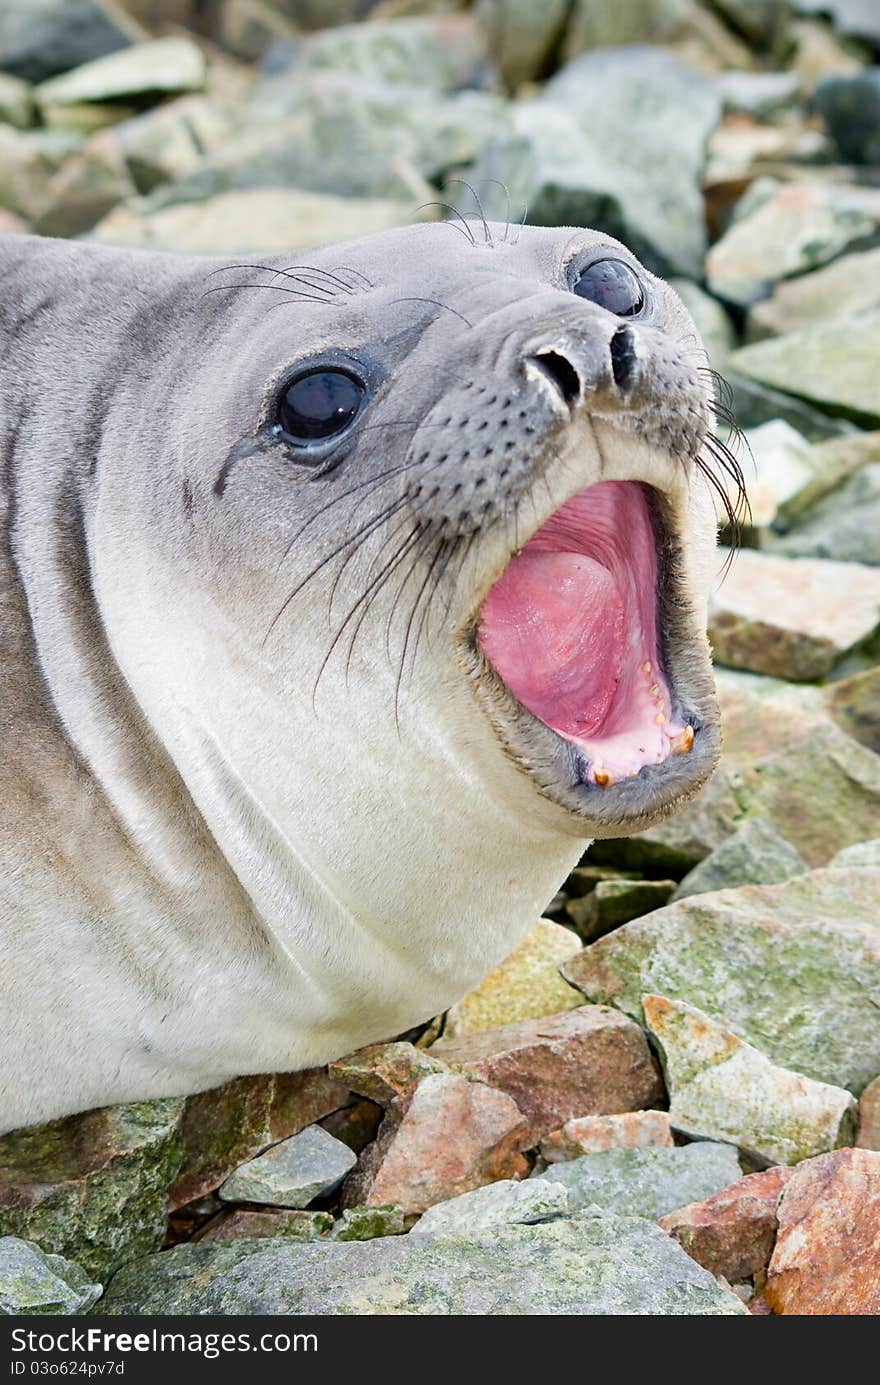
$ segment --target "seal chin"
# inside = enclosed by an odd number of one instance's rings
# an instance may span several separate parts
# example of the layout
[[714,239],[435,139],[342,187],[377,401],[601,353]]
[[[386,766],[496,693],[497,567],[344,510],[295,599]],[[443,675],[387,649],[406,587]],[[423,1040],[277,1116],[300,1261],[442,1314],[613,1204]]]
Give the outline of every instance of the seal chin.
[[634,831],[674,810],[703,784],[716,764],[719,740],[707,646],[694,615],[689,620],[675,558],[676,538],[670,512],[660,492],[637,480],[602,481],[581,490],[550,515],[515,555],[489,591],[469,629],[474,676],[495,729],[509,755],[534,778],[544,794],[578,816],[591,818],[597,836]]

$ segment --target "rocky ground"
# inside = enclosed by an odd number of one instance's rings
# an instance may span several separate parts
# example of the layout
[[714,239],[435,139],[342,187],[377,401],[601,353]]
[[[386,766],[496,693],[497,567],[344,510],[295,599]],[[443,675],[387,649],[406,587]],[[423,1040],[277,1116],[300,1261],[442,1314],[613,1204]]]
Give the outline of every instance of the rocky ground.
[[752,504],[742,550],[715,596],[710,621],[726,730],[723,765],[701,797],[680,816],[636,838],[596,844],[510,960],[429,1029],[306,1074],[243,1078],[209,1094],[95,1112],[0,1139],[0,1312],[185,1312],[869,1314],[880,1312],[880,13],[876,0],[608,0],[482,0],[473,8],[420,0],[141,0],[112,8],[90,0],[0,0],[0,228],[220,254],[291,250],[408,221],[419,203],[443,199],[474,215],[470,182],[493,215],[524,212],[535,222],[599,226],[628,242],[651,268],[673,279],[701,327],[752,450],[743,456]]

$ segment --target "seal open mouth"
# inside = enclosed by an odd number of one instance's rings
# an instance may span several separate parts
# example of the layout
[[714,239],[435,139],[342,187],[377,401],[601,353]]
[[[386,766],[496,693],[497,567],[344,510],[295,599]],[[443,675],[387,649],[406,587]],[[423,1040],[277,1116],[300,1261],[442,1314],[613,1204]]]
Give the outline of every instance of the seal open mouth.
[[669,685],[660,661],[661,649],[658,628],[658,566],[654,524],[644,484],[635,481],[605,481],[582,490],[555,512],[526,543],[488,593],[481,610],[478,637],[483,653],[511,694],[533,715],[582,752],[582,780],[604,787],[638,775],[641,769],[690,750],[694,740],[694,727],[674,713]]

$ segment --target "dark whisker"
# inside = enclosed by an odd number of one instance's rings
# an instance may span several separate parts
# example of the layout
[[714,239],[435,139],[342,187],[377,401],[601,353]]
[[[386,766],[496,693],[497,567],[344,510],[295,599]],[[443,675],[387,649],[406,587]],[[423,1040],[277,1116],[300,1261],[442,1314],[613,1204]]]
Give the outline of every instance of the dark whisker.
[[444,209],[460,219],[462,225],[460,226],[456,223],[444,218],[442,224],[453,227],[466,237],[473,247],[477,244],[471,227],[460,211],[448,202],[438,200],[425,202],[416,208],[413,215],[429,207],[436,207]]
[[450,182],[459,184],[465,187],[470,193],[475,203],[478,214],[481,220],[484,232],[485,244],[490,246],[494,245],[489,224],[486,218],[481,201],[474,187],[462,178],[452,178]]
[[437,299],[425,297],[403,297],[395,300],[391,300],[391,304],[407,302],[419,302],[432,304],[451,313],[460,319],[467,327],[472,328],[474,324],[455,309]]

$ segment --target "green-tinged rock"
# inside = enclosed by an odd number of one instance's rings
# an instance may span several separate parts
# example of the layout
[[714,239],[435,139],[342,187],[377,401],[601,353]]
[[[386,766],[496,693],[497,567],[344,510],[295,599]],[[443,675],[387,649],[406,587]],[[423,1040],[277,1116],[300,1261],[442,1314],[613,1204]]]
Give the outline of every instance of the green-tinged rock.
[[379,83],[447,92],[482,85],[490,74],[487,46],[482,33],[470,15],[445,15],[403,17],[388,21],[379,20],[325,29],[296,46],[291,74],[292,82],[311,71],[336,71],[347,76]]
[[165,1229],[167,1193],[182,1159],[178,1132],[183,1102],[170,1099],[112,1107],[18,1131],[0,1138],[0,1233],[35,1241],[43,1250],[75,1259],[91,1275],[106,1278],[119,1266],[160,1246]]
[[673,1127],[686,1135],[732,1142],[753,1159],[768,1164],[793,1164],[854,1141],[857,1106],[851,1094],[842,1088],[814,1080],[770,1062],[764,1054],[694,1007],[656,995],[645,995],[642,1002],[646,1021],[659,1046],[670,1099],[669,1117]]
[[795,681],[813,681],[826,675],[837,661],[875,634],[880,623],[880,573],[865,564],[780,556],[743,549],[714,595],[709,610],[709,636],[717,662]]
[[34,123],[36,111],[32,90],[28,83],[12,75],[0,71],[0,122],[23,129],[30,127]]
[[874,752],[880,754],[880,667],[874,667],[832,684],[827,691],[827,703],[830,716],[851,737]]
[[500,1227],[476,1237],[395,1236],[363,1243],[303,1245],[284,1240],[182,1246],[145,1260],[118,1275],[99,1306],[99,1313],[441,1315],[697,1315],[745,1313],[744,1305],[657,1227],[642,1218],[589,1216],[544,1224]]
[[[508,188],[514,209],[527,207],[531,223],[550,225],[588,225],[623,240],[651,268],[697,278],[701,272],[705,241],[703,204],[699,188],[705,141],[718,116],[719,102],[711,84],[668,53],[644,47],[628,47],[584,55],[572,61],[547,83],[540,97],[516,103],[512,110],[513,130],[488,142],[470,174],[493,214],[503,217],[507,201],[503,189],[490,185],[495,178]],[[640,130],[639,140],[631,138],[634,127]]]
[[35,1243],[12,1236],[0,1237],[0,1316],[63,1314],[80,1314],[91,1308],[101,1295],[103,1285],[91,1282],[80,1265],[59,1255],[46,1254]]
[[742,1171],[733,1145],[701,1141],[679,1147],[614,1148],[584,1155],[567,1162],[554,1164],[545,1172],[529,1181],[561,1184],[567,1189],[570,1212],[589,1209],[619,1216],[640,1216],[654,1220],[679,1207],[708,1197],[738,1179]]
[[[880,373],[880,308],[851,319],[823,323],[807,329],[754,343],[736,351],[730,361],[735,369],[763,383],[806,399],[868,427],[880,426],[880,395],[876,386]],[[878,206],[878,230],[880,226],[880,191],[876,191]]]
[[356,1156],[348,1147],[318,1126],[312,1126],[272,1147],[263,1154],[238,1168],[220,1187],[219,1195],[225,1202],[253,1202],[293,1208],[304,1208],[316,1198],[331,1193],[356,1164]]
[[49,128],[67,130],[85,135],[89,135],[131,119],[138,115],[137,109],[132,106],[124,106],[115,102],[92,102],[66,105],[45,104],[40,107],[40,114],[43,125]]
[[345,1209],[331,1230],[331,1239],[337,1241],[365,1241],[383,1237],[401,1235],[406,1231],[405,1214],[402,1208],[392,1205],[383,1206],[362,1206]]
[[760,817],[747,818],[737,830],[684,877],[672,896],[673,900],[741,885],[776,884],[806,872],[807,866],[799,854],[781,835],[770,821]]
[[55,196],[53,181],[67,158],[77,150],[82,142],[81,136],[67,131],[34,130],[20,131],[6,125],[0,125],[0,207],[17,214],[29,221],[36,221],[52,204]]
[[417,1048],[409,1042],[395,1041],[385,1044],[370,1045],[331,1064],[329,1070],[332,1076],[358,1094],[382,1106],[386,1106],[396,1098],[408,1095],[425,1076],[450,1073],[448,1066],[430,1053]]
[[41,83],[34,91],[39,104],[59,105],[122,99],[156,93],[197,91],[204,86],[206,68],[204,55],[198,45],[186,37],[170,36],[135,45],[86,63],[75,69]]
[[610,1003],[643,1024],[642,995],[657,994],[695,1006],[764,1053],[776,1064],[857,1093],[877,1072],[880,1039],[880,871],[860,868],[814,871],[779,885],[739,887],[679,901],[600,940],[564,967],[568,979],[592,1000]]
[[629,0],[625,5],[613,0],[575,0],[563,50],[564,56],[569,57],[586,49],[606,49],[624,44],[649,43],[669,48],[698,69],[713,73],[720,68],[748,66],[752,60],[747,46],[734,36],[708,6],[699,4],[697,0]]
[[[710,292],[745,307],[766,296],[777,281],[825,264],[848,249],[861,249],[880,234],[880,189],[828,182],[800,182],[779,185],[755,207],[739,217],[710,250],[706,259],[706,273]],[[733,356],[731,363],[751,374],[744,351]],[[775,376],[757,373],[758,380],[785,388]],[[801,365],[789,356],[795,374]],[[810,395],[802,389],[791,392]]]
[[713,0],[714,7],[735,32],[741,34],[751,43],[760,48],[770,48],[783,37],[791,14],[790,0]]
[[474,1190],[428,1208],[410,1234],[429,1234],[473,1237],[481,1235],[485,1230],[501,1225],[528,1224],[551,1220],[567,1214],[569,1205],[567,1189],[559,1182],[530,1179],[525,1181],[503,1180]]
[[579,993],[562,980],[558,971],[558,965],[576,952],[580,946],[578,937],[569,929],[545,919],[539,919],[519,946],[466,997],[448,1011],[444,1034],[447,1038],[486,1031],[504,1025],[552,1014],[579,1006],[582,1001]]
[[632,919],[645,915],[667,903],[675,888],[675,880],[636,880],[614,879],[597,882],[593,891],[580,898],[569,900],[566,906],[566,915],[573,923],[580,937],[587,943]]
[[837,850],[875,834],[880,809],[880,759],[870,748],[875,740],[880,748],[879,676],[861,675],[822,689],[717,667],[716,674],[724,731],[722,765],[697,798],[673,817],[634,837],[596,842],[590,849],[590,859],[655,874],[682,876],[727,839],[750,816],[766,817],[811,867],[824,865]]
[[266,54],[266,50],[287,40],[296,41],[298,29],[289,12],[285,14],[277,0],[223,0],[216,21],[216,35],[224,50],[249,63],[257,61]]
[[127,19],[120,7],[103,5],[100,0],[3,0],[0,10],[0,68],[31,82],[39,81],[92,59],[118,50],[130,44],[139,34],[137,26]]
[[770,546],[773,551],[787,556],[829,559],[841,562],[855,562],[876,566],[880,565],[880,462],[861,468],[836,491],[828,495],[805,514],[799,523],[782,537],[774,540]]
[[48,203],[34,220],[34,227],[41,235],[73,236],[89,230],[114,206],[134,194],[135,189],[120,150],[105,134],[97,134],[65,161],[51,180]]
[[753,305],[747,317],[747,337],[748,341],[800,331],[833,320],[849,321],[866,312],[880,308],[880,247],[865,251],[842,256],[823,268],[776,284],[770,297]]
[[319,1240],[327,1236],[333,1226],[333,1216],[326,1211],[281,1209],[258,1211],[234,1208],[223,1210],[201,1229],[192,1240],[199,1242],[212,1242],[243,1238],[260,1238],[284,1236],[307,1241]]
[[290,252],[404,225],[412,218],[412,204],[404,201],[341,197],[291,189],[271,188],[222,193],[203,202],[185,203],[151,211],[146,199],[129,202],[114,209],[95,226],[92,238],[104,243],[196,254],[237,254]]
[[880,837],[856,843],[837,853],[828,864],[830,868],[864,867],[876,870],[880,868]]
[[508,88],[514,90],[523,83],[543,76],[556,53],[571,12],[570,0],[547,0],[536,6],[532,0],[477,0],[476,18],[485,35],[489,51]]

